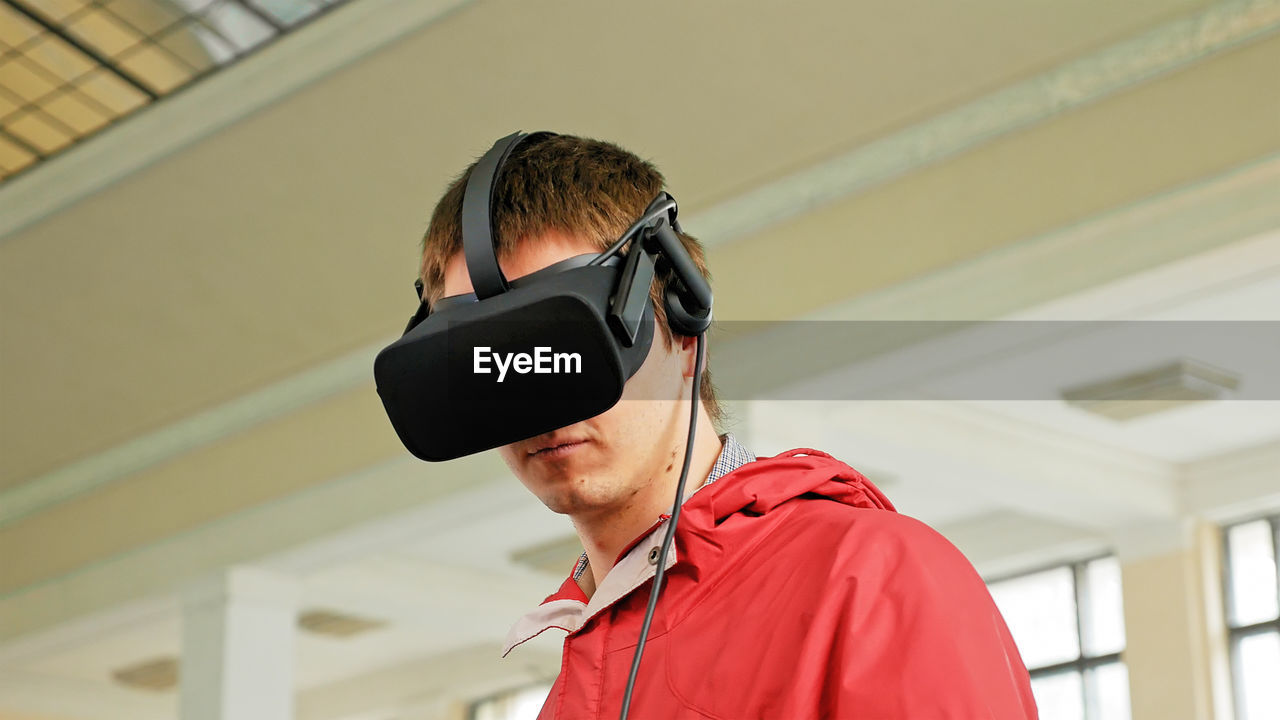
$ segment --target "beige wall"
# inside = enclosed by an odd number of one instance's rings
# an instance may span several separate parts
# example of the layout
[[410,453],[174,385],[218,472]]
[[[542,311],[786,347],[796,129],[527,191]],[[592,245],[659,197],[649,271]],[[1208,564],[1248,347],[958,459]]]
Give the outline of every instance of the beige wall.
[[1212,523],[1198,523],[1186,536],[1185,546],[1165,552],[1126,559],[1121,555],[1127,645],[1123,655],[1128,667],[1133,720],[1231,720],[1231,701],[1221,602],[1220,528]]

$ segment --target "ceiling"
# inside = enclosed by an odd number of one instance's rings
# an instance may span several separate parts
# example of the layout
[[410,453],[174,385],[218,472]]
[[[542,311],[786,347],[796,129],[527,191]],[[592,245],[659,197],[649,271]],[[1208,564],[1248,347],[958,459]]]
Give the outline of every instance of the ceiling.
[[[1008,566],[1008,552],[970,539],[983,524],[1024,540],[1018,562],[1111,543],[1117,529],[1274,497],[1261,473],[1240,471],[1216,499],[1203,488],[1223,467],[1254,468],[1280,453],[1280,395],[1189,407],[1120,424],[1063,405],[1055,394],[1093,365],[1051,360],[1077,356],[1113,320],[1280,320],[1280,105],[1270,70],[1280,64],[1280,2],[875,3],[739,4],[435,3],[436,14],[404,16],[380,47],[318,41],[396,23],[396,2],[353,0],[259,54],[0,186],[0,422],[0,718],[172,718],[175,694],[145,694],[112,684],[111,669],[179,652],[181,587],[226,565],[249,564],[297,581],[304,604],[388,621],[387,627],[345,640],[299,635],[300,718],[390,717],[396,709],[430,706],[445,689],[471,696],[555,671],[555,640],[501,666],[492,653],[512,621],[560,580],[512,560],[512,554],[571,534],[486,455],[440,466],[414,462],[390,432],[371,381],[372,357],[409,315],[418,238],[444,185],[496,138],[514,129],[549,128],[617,141],[663,168],[690,231],[707,241],[721,325],[712,353],[740,435],[762,455],[801,445],[827,449],[882,483],[899,509],[945,530],[985,572]],[[991,359],[919,344],[868,349],[831,332],[800,358],[776,336],[815,323],[892,320],[972,321],[997,319],[1094,321],[1093,338],[1047,333]],[[814,389],[858,382],[916,384],[919,401],[819,402]],[[999,384],[1030,367],[1028,398],[923,402],[968,383]],[[1249,355],[1205,348],[1200,357],[1257,378],[1267,370]],[[276,75],[295,79],[290,90],[249,102]],[[1183,349],[1173,345],[1129,360],[1153,363]],[[298,65],[331,69],[308,78]]]
[[5,0],[0,6],[0,183],[31,168],[134,112],[204,78],[330,8],[332,0],[109,0],[100,3],[85,0]]

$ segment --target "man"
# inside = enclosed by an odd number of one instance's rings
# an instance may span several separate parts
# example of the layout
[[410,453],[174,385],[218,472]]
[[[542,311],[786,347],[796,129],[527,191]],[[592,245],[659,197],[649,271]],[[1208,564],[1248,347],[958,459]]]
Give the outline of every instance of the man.
[[[723,415],[708,373],[702,379],[689,479],[676,538],[633,695],[632,718],[1035,718],[1036,712],[1025,667],[983,581],[954,547],[931,528],[895,512],[891,503],[859,472],[822,452],[805,449],[757,459],[730,434],[716,434]],[[662,312],[662,287],[671,277],[660,275],[650,294],[657,310],[656,340],[617,405],[599,416],[498,449],[513,474],[551,510],[568,516],[586,550],[560,588],[513,627],[506,651],[551,627],[566,631],[562,667],[539,718],[617,718],[685,452],[696,351],[695,339],[671,334]],[[620,236],[664,186],[663,177],[652,165],[611,143],[543,132],[521,144],[507,160],[492,197],[499,265],[510,280],[570,257],[601,251]],[[454,181],[436,208],[424,239],[421,272],[426,302],[472,291],[461,245],[461,204],[470,168]],[[708,276],[703,248],[683,233],[680,238],[702,275]]]

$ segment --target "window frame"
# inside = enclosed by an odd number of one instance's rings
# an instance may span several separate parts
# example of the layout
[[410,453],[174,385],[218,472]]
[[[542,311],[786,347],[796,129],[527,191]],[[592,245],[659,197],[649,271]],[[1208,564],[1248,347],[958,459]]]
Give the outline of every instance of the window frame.
[[[1103,552],[1068,561],[1060,561],[983,579],[989,588],[993,584],[1025,577],[1066,567],[1071,569],[1075,620],[1078,649],[1076,658],[1048,665],[1027,669],[1031,680],[1078,671],[1080,677],[1081,699],[1085,720],[1091,720],[1090,714],[1097,702],[1091,702],[1091,684],[1089,680],[1089,671],[1114,663],[1124,664],[1127,673],[1127,665],[1124,654],[1128,646],[1127,629],[1124,647],[1117,651],[1098,655],[1088,655],[1085,645],[1084,633],[1086,589],[1085,568],[1089,563],[1114,557],[1119,562],[1115,552]],[[1121,609],[1123,614],[1123,591]],[[1129,700],[1132,709],[1131,696]]]
[[1222,611],[1226,633],[1232,692],[1232,716],[1237,720],[1243,720],[1242,707],[1243,691],[1239,652],[1240,642],[1250,637],[1274,632],[1280,636],[1280,611],[1274,618],[1239,626],[1235,625],[1232,617],[1235,603],[1233,584],[1234,569],[1232,565],[1230,532],[1233,528],[1262,520],[1268,522],[1276,575],[1277,606],[1280,607],[1280,512],[1273,511],[1253,515],[1220,525],[1220,577],[1223,596]]

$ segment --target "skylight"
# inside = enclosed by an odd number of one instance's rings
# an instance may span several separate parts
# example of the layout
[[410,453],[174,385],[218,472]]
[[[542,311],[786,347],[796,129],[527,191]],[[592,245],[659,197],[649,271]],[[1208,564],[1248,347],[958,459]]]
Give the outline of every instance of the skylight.
[[0,184],[135,112],[248,55],[347,0],[0,0]]

